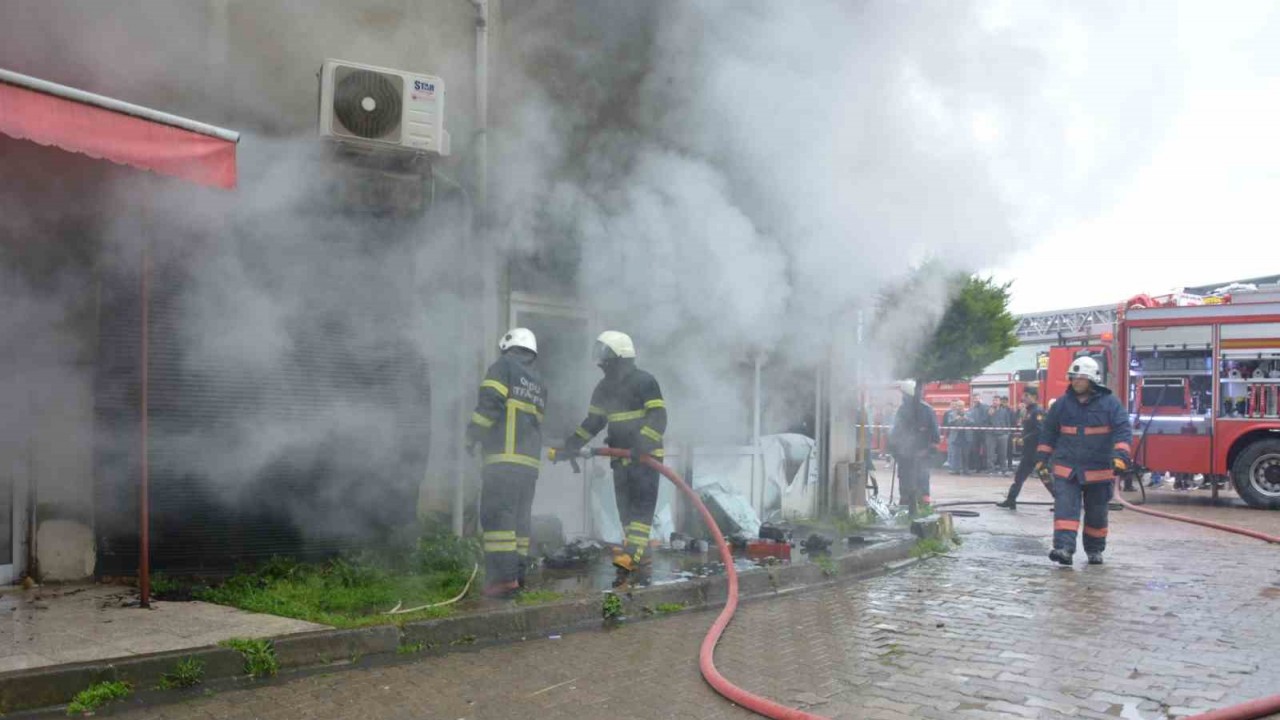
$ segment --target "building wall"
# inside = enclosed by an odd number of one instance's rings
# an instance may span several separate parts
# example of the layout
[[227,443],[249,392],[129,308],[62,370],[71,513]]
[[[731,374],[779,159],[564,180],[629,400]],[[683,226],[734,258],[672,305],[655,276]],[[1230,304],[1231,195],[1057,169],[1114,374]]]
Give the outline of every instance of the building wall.
[[[209,191],[178,189],[139,172],[0,137],[0,160],[6,168],[0,186],[0,289],[39,310],[39,321],[4,327],[5,367],[27,369],[23,382],[4,382],[0,398],[0,467],[19,487],[36,489],[36,514],[55,534],[35,534],[41,572],[59,580],[86,575],[93,562],[93,445],[93,375],[96,327],[92,319],[98,284],[105,270],[136,263],[137,233],[131,223],[141,211],[174,242],[180,232],[213,238],[220,232],[217,212],[251,205],[266,218],[272,215],[271,199],[259,190],[279,159],[315,153],[309,162],[330,163],[316,137],[320,63],[331,58],[439,75],[447,81],[446,126],[453,139],[453,156],[434,163],[442,179],[470,186],[475,144],[475,8],[463,0],[321,0],[317,2],[234,0],[181,3],[57,1],[0,6],[0,67],[243,132],[239,153],[243,181],[237,195],[183,217],[180,205]],[[449,389],[433,407],[432,459],[423,496],[444,510],[452,482],[465,470],[456,451],[464,403],[456,389],[470,385],[483,356],[476,336],[436,349],[428,330],[423,332],[423,352],[431,356],[433,386]],[[425,280],[404,308],[454,315],[475,306],[481,283],[470,278],[436,292],[437,268],[469,261],[464,237],[442,237],[429,219],[423,221],[422,244],[446,246],[420,256]],[[131,202],[139,183],[160,189],[167,207],[142,209]],[[464,205],[466,198],[433,183],[422,191]],[[449,224],[454,236],[467,227],[466,210],[454,208]],[[52,364],[20,350],[44,345],[60,359]],[[495,3],[491,27],[501,24]]]

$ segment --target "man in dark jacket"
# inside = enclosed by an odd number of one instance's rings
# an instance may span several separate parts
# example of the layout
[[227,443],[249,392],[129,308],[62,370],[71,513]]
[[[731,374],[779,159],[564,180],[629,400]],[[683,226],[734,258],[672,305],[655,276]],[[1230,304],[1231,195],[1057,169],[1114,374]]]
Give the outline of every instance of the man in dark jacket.
[[634,343],[627,334],[607,330],[597,338],[594,357],[605,375],[593,391],[587,416],[574,434],[565,440],[566,457],[573,455],[608,425],[607,443],[608,447],[630,450],[633,458],[612,460],[615,495],[624,535],[622,548],[615,553],[613,563],[617,572],[613,587],[623,587],[646,580],[652,560],[646,555],[658,493],[658,472],[640,461],[646,455],[661,461],[664,457],[663,438],[667,424],[666,406],[657,381],[652,375],[636,367]]
[[904,380],[899,386],[903,396],[901,405],[896,413],[890,433],[890,448],[897,461],[901,490],[901,501],[914,515],[922,504],[931,504],[929,466],[933,449],[940,439],[936,416],[932,407],[916,397],[916,382]]
[[1069,369],[1070,389],[1046,413],[1037,448],[1037,472],[1052,472],[1055,502],[1054,545],[1049,558],[1063,565],[1071,565],[1079,529],[1082,500],[1084,508],[1084,548],[1090,564],[1102,564],[1108,532],[1108,503],[1112,497],[1116,471],[1126,472],[1130,465],[1132,431],[1129,416],[1110,390],[1101,384],[1102,378],[1097,362],[1088,356],[1075,358]]
[[478,392],[478,401],[466,431],[468,453],[473,453],[476,446],[482,447],[483,461],[480,521],[482,526],[486,568],[484,596],[500,598],[509,597],[518,592],[522,583],[530,548],[531,510],[539,471],[542,444],[541,425],[546,406],[546,393],[536,366],[537,348],[535,335],[526,328],[513,328],[498,343],[502,354],[489,368]]
[[1022,448],[1021,457],[1015,473],[1013,482],[1004,501],[996,504],[1000,507],[1016,510],[1016,502],[1025,481],[1036,465],[1036,447],[1039,441],[1040,428],[1043,418],[1043,413],[1038,404],[1038,390],[1029,387],[1024,393],[1022,398],[1024,409],[1021,431]]

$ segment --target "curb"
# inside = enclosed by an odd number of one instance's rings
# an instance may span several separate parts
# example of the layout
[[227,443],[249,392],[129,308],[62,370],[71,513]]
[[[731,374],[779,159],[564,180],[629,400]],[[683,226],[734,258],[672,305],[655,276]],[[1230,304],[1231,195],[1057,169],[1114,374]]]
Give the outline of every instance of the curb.
[[[503,642],[602,626],[600,598],[588,597],[541,605],[512,607],[490,612],[408,623],[401,627],[386,625],[355,629],[320,630],[271,638],[281,671],[353,664],[364,658],[395,657],[403,644],[420,644],[423,651],[438,655],[452,647]],[[239,653],[216,645],[197,648],[0,673],[0,714],[46,709],[69,702],[75,694],[95,683],[120,680],[129,682],[139,692],[156,687],[164,673],[171,672],[179,661],[191,658],[204,662],[204,682],[245,677],[244,661]],[[829,576],[817,565],[781,566],[739,575],[740,600],[756,600],[893,571],[915,562],[907,560],[916,538],[907,537],[880,543],[836,559],[836,574]],[[634,620],[657,614],[652,609],[661,604],[681,604],[688,610],[718,607],[727,600],[727,579],[721,576],[640,589],[623,596],[623,615]]]

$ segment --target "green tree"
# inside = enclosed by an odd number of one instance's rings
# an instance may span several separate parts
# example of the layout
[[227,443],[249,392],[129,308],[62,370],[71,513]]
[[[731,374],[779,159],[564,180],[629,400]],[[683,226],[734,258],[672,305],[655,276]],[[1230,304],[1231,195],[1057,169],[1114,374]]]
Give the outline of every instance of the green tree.
[[[979,373],[990,364],[1006,356],[1017,344],[1016,321],[1008,309],[1009,283],[999,284],[992,279],[960,273],[945,273],[935,264],[926,264],[913,273],[912,277],[883,296],[878,320],[881,327],[897,325],[898,331],[880,334],[888,338],[887,344],[895,353],[895,370],[898,377],[914,378],[920,386],[931,381],[968,378]],[[946,307],[938,316],[937,307]]]

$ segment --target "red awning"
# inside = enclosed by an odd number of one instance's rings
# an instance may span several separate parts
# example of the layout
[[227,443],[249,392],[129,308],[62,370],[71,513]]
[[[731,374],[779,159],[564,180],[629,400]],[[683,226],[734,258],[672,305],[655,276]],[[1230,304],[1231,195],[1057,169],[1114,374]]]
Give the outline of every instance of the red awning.
[[238,133],[0,69],[0,132],[10,136],[207,185],[230,189],[236,186],[236,147]]

